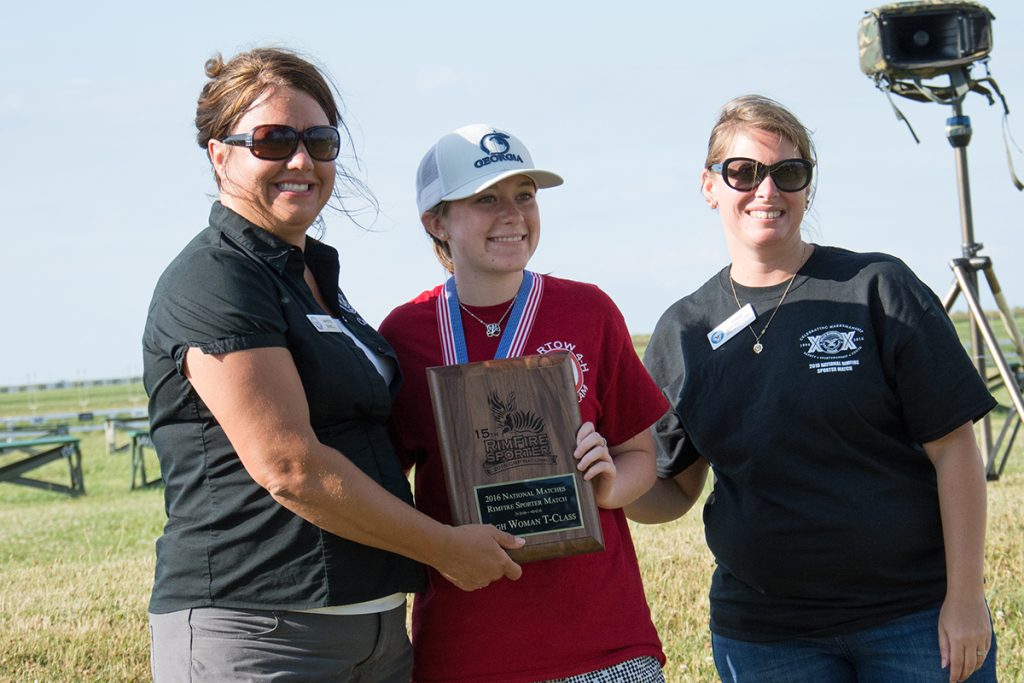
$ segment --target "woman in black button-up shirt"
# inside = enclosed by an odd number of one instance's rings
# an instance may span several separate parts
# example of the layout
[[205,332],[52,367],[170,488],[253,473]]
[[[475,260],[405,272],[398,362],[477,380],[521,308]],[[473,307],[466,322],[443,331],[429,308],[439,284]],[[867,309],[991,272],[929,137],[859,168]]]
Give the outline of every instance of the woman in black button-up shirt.
[[150,607],[155,679],[221,680],[287,674],[298,679],[408,681],[411,656],[405,632],[404,594],[422,587],[422,562],[434,566],[460,588],[473,590],[501,577],[518,578],[521,569],[503,552],[522,541],[488,526],[447,527],[417,512],[384,427],[399,380],[391,347],[352,309],[338,287],[338,253],[305,234],[335,191],[341,119],[330,87],[315,67],[287,50],[257,49],[223,63],[219,57],[206,63],[209,80],[200,97],[196,119],[199,143],[209,154],[220,193],[207,226],[168,267],[156,287],[144,336],[145,380],[150,399],[151,430],[166,485],[167,526],[157,544],[157,569]]

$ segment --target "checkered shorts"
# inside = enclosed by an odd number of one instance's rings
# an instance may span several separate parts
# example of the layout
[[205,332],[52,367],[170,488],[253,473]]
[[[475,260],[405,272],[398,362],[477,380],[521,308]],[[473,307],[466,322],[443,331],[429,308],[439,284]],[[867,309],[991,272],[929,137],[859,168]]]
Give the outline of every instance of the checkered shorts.
[[661,667],[657,659],[653,657],[641,657],[633,659],[599,670],[560,679],[553,679],[544,683],[665,683]]

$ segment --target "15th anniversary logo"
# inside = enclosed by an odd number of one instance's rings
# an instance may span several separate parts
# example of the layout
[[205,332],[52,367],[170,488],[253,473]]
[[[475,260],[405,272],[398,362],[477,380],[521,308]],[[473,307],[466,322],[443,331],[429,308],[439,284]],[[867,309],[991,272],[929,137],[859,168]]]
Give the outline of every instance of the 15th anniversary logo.
[[483,442],[485,454],[483,468],[490,475],[519,466],[535,464],[553,464],[557,460],[550,446],[550,441],[545,429],[544,419],[531,411],[518,409],[515,393],[511,392],[503,399],[495,390],[488,394],[488,402],[493,422],[492,426],[474,430],[477,439]]

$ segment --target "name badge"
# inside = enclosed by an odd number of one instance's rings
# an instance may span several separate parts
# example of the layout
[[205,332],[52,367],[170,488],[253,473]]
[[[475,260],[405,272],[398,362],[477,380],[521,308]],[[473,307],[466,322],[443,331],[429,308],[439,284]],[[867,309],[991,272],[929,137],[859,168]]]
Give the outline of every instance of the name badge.
[[316,314],[307,314],[307,318],[318,332],[325,333],[341,333],[344,331],[341,328],[342,323],[338,320],[328,315]]
[[756,314],[751,304],[749,302],[739,310],[717,326],[707,335],[712,350],[715,350],[752,323],[756,318]]

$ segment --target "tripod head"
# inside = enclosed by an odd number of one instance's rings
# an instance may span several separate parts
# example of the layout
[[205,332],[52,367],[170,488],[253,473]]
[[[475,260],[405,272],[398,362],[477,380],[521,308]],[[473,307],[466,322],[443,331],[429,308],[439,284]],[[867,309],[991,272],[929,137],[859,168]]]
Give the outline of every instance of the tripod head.
[[[997,96],[1003,106],[1005,116],[1009,113],[1005,98],[988,69],[988,57],[979,62],[985,69],[985,77],[976,79],[972,77],[971,70],[974,64],[968,64],[950,69],[928,80],[918,75],[899,77],[883,72],[875,73],[873,77],[876,87],[887,95],[899,119],[903,120],[910,126],[909,122],[895,106],[890,98],[892,94],[919,102],[930,101],[939,104],[958,107],[968,93],[973,92],[982,95],[987,99],[990,106],[994,104]],[[948,77],[948,84],[937,83],[935,78]]]

